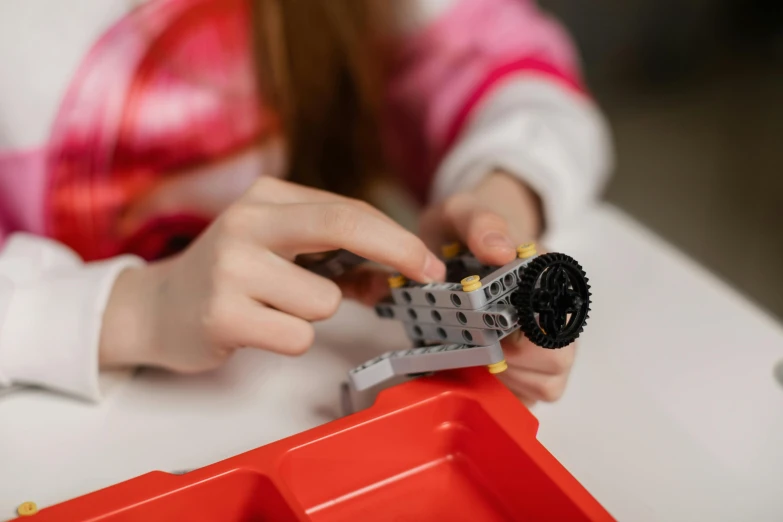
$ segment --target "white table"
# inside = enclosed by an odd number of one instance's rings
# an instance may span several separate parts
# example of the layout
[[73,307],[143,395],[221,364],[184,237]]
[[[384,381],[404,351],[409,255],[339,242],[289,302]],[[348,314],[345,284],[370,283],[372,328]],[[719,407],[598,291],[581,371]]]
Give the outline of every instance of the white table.
[[[783,521],[783,387],[774,380],[774,366],[783,359],[783,328],[713,277],[611,207],[601,207],[574,228],[550,240],[549,246],[573,255],[586,267],[595,295],[594,313],[583,338],[568,392],[560,402],[533,408],[541,423],[539,439],[620,521]],[[369,353],[407,345],[399,324],[375,320],[372,311],[346,304],[334,319],[319,326],[318,344],[303,358],[286,359],[259,352],[241,353],[220,371],[195,378],[148,372],[131,377],[120,374],[104,402],[95,406],[37,391],[19,393],[0,399],[0,519],[12,515],[17,505],[28,499],[47,506],[152,470],[172,471],[203,466],[338,417],[338,385],[352,365],[367,358]]]

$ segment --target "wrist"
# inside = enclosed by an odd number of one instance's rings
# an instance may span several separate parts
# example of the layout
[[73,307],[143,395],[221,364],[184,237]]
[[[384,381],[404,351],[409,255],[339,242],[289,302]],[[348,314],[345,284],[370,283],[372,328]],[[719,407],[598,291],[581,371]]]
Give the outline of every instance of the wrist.
[[117,276],[104,312],[100,336],[99,353],[100,366],[102,369],[156,364],[152,339],[153,323],[152,299],[151,280],[153,275],[151,267],[132,267],[124,270]]

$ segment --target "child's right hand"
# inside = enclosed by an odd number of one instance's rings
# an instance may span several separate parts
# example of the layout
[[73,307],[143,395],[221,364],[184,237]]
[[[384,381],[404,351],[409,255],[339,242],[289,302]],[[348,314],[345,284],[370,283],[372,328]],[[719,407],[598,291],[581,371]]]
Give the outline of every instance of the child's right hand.
[[445,266],[418,238],[369,205],[359,201],[269,178],[262,178],[242,198],[229,208],[180,256],[142,268],[125,270],[117,279],[104,316],[100,352],[101,366],[153,365],[181,372],[196,372],[218,367],[237,348],[252,347],[290,355],[301,354],[311,346],[314,334],[311,322],[326,319],[335,313],[343,295],[337,284],[307,271],[292,262],[297,255],[343,249],[392,268],[413,280],[423,282],[444,280]]

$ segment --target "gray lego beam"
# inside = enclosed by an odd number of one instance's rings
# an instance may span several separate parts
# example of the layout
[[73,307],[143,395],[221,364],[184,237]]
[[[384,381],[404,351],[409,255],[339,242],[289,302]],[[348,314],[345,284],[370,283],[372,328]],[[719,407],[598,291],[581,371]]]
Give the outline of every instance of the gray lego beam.
[[[513,327],[517,321],[517,310],[512,306],[504,302],[500,304],[490,304],[479,310],[464,310],[429,307],[402,306],[390,303],[379,303],[375,308],[377,315],[383,318],[396,320],[406,323],[431,324],[472,328],[494,328],[507,329]],[[499,300],[514,293],[512,291],[499,298]]]
[[501,330],[486,328],[471,328],[447,326],[442,325],[405,323],[403,325],[409,338],[414,341],[423,341],[440,342],[462,344],[476,346],[486,346],[497,342],[505,336],[506,332]]
[[394,303],[401,306],[417,306],[471,310],[478,310],[514,289],[518,283],[524,267],[538,256],[525,259],[516,259],[507,265],[498,268],[493,272],[481,279],[482,286],[476,290],[468,292],[463,291],[460,283],[436,283],[424,285],[408,285],[398,288],[393,288],[391,292]]
[[499,343],[486,346],[471,346],[456,344],[441,345],[400,351],[388,352],[349,371],[349,382],[356,391],[361,391],[398,376],[433,372],[451,369],[494,364],[504,360],[504,355]]

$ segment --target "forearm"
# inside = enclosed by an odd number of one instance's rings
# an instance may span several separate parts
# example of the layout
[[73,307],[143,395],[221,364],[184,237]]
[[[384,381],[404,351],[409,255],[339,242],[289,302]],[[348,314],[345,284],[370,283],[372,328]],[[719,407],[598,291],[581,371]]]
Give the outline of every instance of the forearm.
[[156,361],[152,333],[153,319],[159,312],[153,308],[155,301],[154,296],[155,286],[149,284],[152,272],[158,269],[155,266],[128,268],[119,274],[114,284],[103,315],[99,346],[99,364],[101,369],[117,368],[142,365],[154,365]]
[[[429,203],[439,203],[455,193],[473,191],[489,172],[502,170],[522,181],[537,194],[544,219],[540,230],[555,228],[570,219],[599,194],[607,179],[612,163],[610,138],[605,119],[585,88],[580,75],[577,52],[566,31],[529,0],[450,0],[448,9],[435,12],[412,41],[391,78],[390,99],[393,109],[389,121],[394,157],[400,159],[409,187]],[[430,38],[427,27],[438,35]]]

